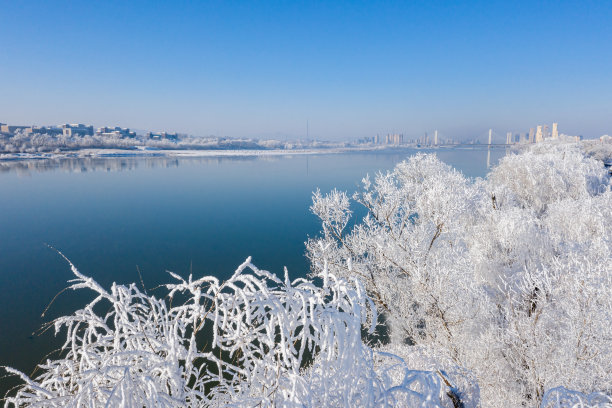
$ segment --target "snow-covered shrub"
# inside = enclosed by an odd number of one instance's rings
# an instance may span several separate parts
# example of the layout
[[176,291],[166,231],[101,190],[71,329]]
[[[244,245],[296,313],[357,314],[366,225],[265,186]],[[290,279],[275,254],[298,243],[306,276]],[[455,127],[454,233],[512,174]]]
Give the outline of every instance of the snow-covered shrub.
[[[490,396],[500,404],[504,399],[518,401],[522,396],[525,404],[541,400],[547,388],[562,386],[587,392],[612,389],[612,379],[608,373],[612,370],[612,331],[610,323],[612,316],[612,197],[609,177],[601,162],[585,157],[575,145],[544,144],[522,154],[505,157],[490,175],[485,186],[488,194],[496,198],[496,205],[483,220],[477,236],[471,239],[483,246],[490,241],[492,251],[481,252],[475,247],[472,258],[482,269],[488,266],[491,272],[487,286],[491,301],[498,310],[497,323],[489,326],[482,337],[490,344],[491,356],[498,356],[482,367],[481,376],[490,379],[499,377],[502,391],[481,384],[484,401]],[[515,228],[500,229],[499,225],[508,225],[513,219]],[[499,376],[486,371],[494,368],[499,371]],[[505,397],[494,397],[505,393]]]
[[362,191],[352,198],[366,209],[366,216],[350,228],[351,203],[346,193],[335,191],[328,195],[314,193],[312,211],[322,219],[322,236],[306,243],[312,270],[316,275],[325,264],[335,275],[348,277],[355,273],[362,279],[372,299],[386,315],[391,332],[391,343],[384,348],[402,356],[412,368],[428,370],[442,369],[452,371],[460,367],[477,376],[484,406],[538,406],[548,388],[563,386],[585,392],[612,391],[612,329],[612,196],[609,176],[602,163],[584,156],[577,146],[564,144],[540,144],[520,154],[505,157],[485,180],[470,181],[432,156],[415,155],[386,174],[379,174],[373,182],[365,177]]
[[502,159],[497,167],[493,169],[489,176],[490,186],[494,193],[499,206],[507,205],[530,209],[539,214],[545,211],[550,204],[567,199],[577,200],[601,193],[610,187],[607,172],[600,162],[594,159],[585,157],[576,144],[560,144],[552,143],[537,145],[521,154],[507,156]]
[[581,147],[587,155],[601,161],[606,162],[612,163],[612,138],[608,137],[603,137],[599,140],[586,140],[581,142]]
[[25,385],[6,401],[7,407],[36,406],[52,407],[81,406],[153,407],[158,406],[294,406],[304,407],[334,406],[345,407],[412,406],[433,407],[452,406],[450,378],[441,373],[409,370],[400,357],[372,350],[361,341],[361,327],[369,318],[376,321],[376,313],[359,282],[346,280],[325,272],[325,284],[320,287],[305,279],[290,281],[286,271],[284,280],[257,268],[247,259],[226,282],[221,282],[215,277],[185,280],[172,273],[178,283],[168,285],[169,300],[158,299],[143,292],[134,284],[127,286],[113,284],[109,292],[70,264],[75,277],[70,289],[91,289],[97,297],[82,310],[51,322],[57,332],[66,331],[63,357],[40,365],[41,374],[33,379],[13,369],[6,370],[21,377]]
[[606,395],[602,393],[592,393],[588,395],[561,387],[557,387],[547,391],[544,397],[540,408],[608,408],[612,407],[612,397]]

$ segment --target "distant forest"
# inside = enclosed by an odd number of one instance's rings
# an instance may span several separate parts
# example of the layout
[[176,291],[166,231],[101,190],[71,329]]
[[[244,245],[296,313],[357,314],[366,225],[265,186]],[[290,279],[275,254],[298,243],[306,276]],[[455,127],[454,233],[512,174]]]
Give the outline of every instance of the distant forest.
[[16,132],[14,135],[0,134],[0,153],[37,153],[71,151],[89,148],[101,148],[132,149],[140,147],[146,147],[171,150],[176,149],[297,149],[319,147],[341,147],[347,145],[343,143],[323,142],[311,141],[289,141],[269,140],[239,139],[219,137],[200,137],[184,135],[180,135],[176,140],[168,139],[155,140],[140,136],[129,138],[102,136],[98,135],[86,136],[74,135],[70,136],[20,132]]

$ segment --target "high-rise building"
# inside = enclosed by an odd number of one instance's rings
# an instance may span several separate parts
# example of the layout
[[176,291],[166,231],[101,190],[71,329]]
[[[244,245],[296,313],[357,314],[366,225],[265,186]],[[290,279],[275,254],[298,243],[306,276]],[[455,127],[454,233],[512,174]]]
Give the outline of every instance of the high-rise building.
[[558,123],[553,123],[552,126],[552,139],[558,139]]
[[385,143],[388,144],[399,145],[403,144],[403,134],[387,134],[385,139]]
[[438,132],[439,131],[435,130],[434,137],[434,145],[438,145]]
[[543,141],[542,125],[538,125],[537,128],[535,138],[535,143],[539,143]]
[[535,142],[534,137],[534,128],[530,128],[529,133],[528,139],[528,143],[533,143]]
[[506,144],[512,144],[512,132],[507,132],[506,139]]
[[491,145],[492,141],[492,129],[489,129],[488,138],[488,144]]

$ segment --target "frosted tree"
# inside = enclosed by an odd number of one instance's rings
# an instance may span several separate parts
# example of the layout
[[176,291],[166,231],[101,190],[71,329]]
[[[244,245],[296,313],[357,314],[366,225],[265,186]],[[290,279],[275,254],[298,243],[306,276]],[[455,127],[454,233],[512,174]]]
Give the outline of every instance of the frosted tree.
[[538,406],[547,389],[561,385],[587,392],[612,390],[609,377],[612,333],[609,325],[611,309],[611,200],[609,176],[600,162],[587,158],[574,146],[544,144],[522,154],[507,156],[487,179],[471,182],[432,156],[417,155],[400,164],[391,172],[378,175],[373,184],[367,176],[363,181],[363,190],[352,198],[366,209],[366,216],[349,229],[352,202],[345,193],[334,191],[327,195],[315,192],[312,209],[322,220],[322,236],[309,241],[307,247],[314,274],[326,265],[339,276],[359,275],[376,304],[387,314],[392,336],[388,348],[405,357],[412,367],[456,369],[462,367],[477,376],[485,406],[515,405]]
[[[462,368],[471,366],[468,361],[475,345],[472,338],[467,335],[477,328],[486,313],[487,304],[478,286],[478,280],[471,267],[463,231],[474,223],[475,205],[482,200],[482,192],[469,183],[461,174],[440,162],[434,156],[418,155],[398,165],[394,171],[378,175],[373,184],[367,176],[363,181],[363,191],[354,195],[354,199],[366,208],[367,213],[363,220],[347,232],[351,211],[349,198],[345,193],[334,191],[325,197],[316,191],[311,210],[321,218],[323,226],[322,237],[308,241],[307,246],[313,273],[318,274],[325,268],[340,276],[357,275],[366,285],[372,298],[390,321],[392,343],[387,350],[401,354],[416,368],[431,370],[444,369],[450,372],[461,372],[463,378],[470,375]],[[473,382],[466,381],[466,389],[473,388]]]
[[485,187],[495,202],[472,240],[474,264],[482,270],[488,269],[488,292],[499,313],[496,324],[491,325],[485,337],[498,364],[483,364],[482,377],[507,383],[499,391],[481,382],[484,400],[489,396],[499,403],[506,399],[532,404],[541,401],[546,390],[553,387],[562,386],[590,392],[598,390],[612,390],[612,382],[606,372],[612,371],[612,331],[609,322],[612,315],[612,239],[612,197],[609,177],[600,162],[587,158],[573,145],[550,144],[537,147],[521,154],[506,157],[490,175]]

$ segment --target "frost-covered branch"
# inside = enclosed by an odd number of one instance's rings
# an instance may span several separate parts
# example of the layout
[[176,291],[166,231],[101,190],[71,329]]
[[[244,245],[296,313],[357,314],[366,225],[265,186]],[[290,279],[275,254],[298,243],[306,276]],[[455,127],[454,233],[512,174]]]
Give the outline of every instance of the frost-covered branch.
[[5,369],[11,374],[19,376],[24,383],[17,393],[6,400],[6,406],[38,406],[53,407],[76,406],[332,406],[420,406],[437,407],[447,399],[448,387],[435,372],[410,371],[400,357],[372,350],[361,341],[361,325],[376,321],[376,313],[361,283],[327,274],[325,286],[319,287],[304,279],[290,280],[286,270],[284,280],[255,267],[249,257],[225,283],[214,277],[195,279],[190,275],[187,279],[171,274],[177,282],[168,285],[168,300],[158,299],[141,292],[135,284],[126,286],[113,284],[110,290],[105,290],[92,279],[83,275],[70,263],[74,278],[69,289],[90,289],[97,297],[84,308],[54,321],[56,334],[65,333],[62,358],[41,364],[39,376],[32,379],[14,369]]

